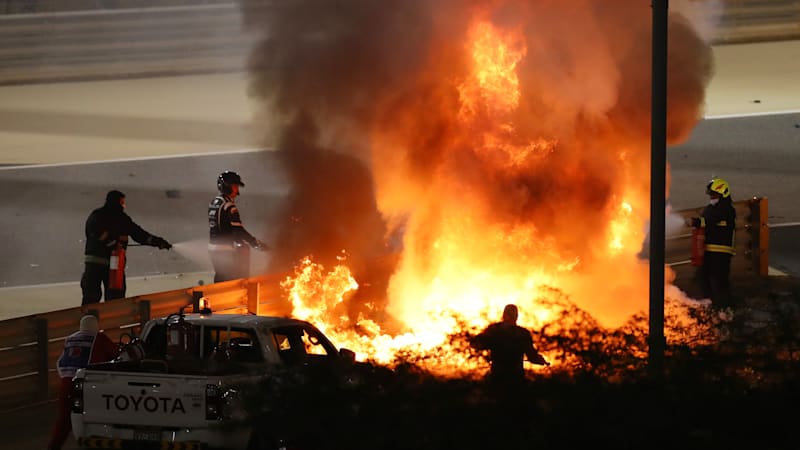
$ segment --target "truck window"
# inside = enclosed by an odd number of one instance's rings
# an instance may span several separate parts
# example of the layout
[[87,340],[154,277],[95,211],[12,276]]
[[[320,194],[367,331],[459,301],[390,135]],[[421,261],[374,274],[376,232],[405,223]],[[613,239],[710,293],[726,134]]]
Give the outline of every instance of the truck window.
[[211,327],[205,326],[203,334],[203,359],[227,360],[235,362],[255,363],[263,361],[263,355],[257,338],[253,330],[249,329],[241,329],[218,327]]
[[291,364],[299,363],[309,357],[328,357],[335,354],[335,350],[317,330],[301,326],[290,326],[277,328],[272,330],[272,334],[275,340],[275,344],[279,351],[279,354],[284,363]]
[[157,324],[151,328],[144,343],[145,349],[145,358],[158,359],[164,359],[166,352],[166,346],[165,325]]
[[320,355],[325,356],[329,355],[328,350],[323,346],[322,341],[319,335],[311,330],[304,329],[301,337],[307,354],[312,355]]

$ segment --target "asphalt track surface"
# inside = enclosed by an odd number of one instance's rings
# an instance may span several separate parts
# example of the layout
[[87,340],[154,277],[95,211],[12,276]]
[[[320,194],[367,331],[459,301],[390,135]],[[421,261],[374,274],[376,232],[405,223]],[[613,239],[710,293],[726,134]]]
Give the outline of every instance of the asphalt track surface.
[[[0,259],[0,288],[51,283],[76,283],[81,271],[83,224],[88,212],[102,203],[105,193],[111,186],[123,190],[128,195],[128,213],[144,228],[173,242],[202,247],[207,237],[205,219],[207,203],[215,193],[215,179],[220,170],[235,170],[242,174],[247,186],[238,202],[248,230],[270,242],[270,225],[280,213],[281,202],[286,193],[286,185],[272,151],[233,151],[237,145],[219,145],[221,153],[61,165],[39,165],[0,168],[0,187],[3,197],[0,207],[0,234],[4,247],[4,257]],[[668,149],[668,161],[671,167],[671,202],[674,209],[692,208],[705,204],[704,185],[711,176],[722,176],[731,183],[734,199],[765,197],[769,198],[770,248],[770,266],[800,277],[800,201],[800,112],[708,119],[700,122],[686,143]],[[54,416],[54,404],[47,403],[0,415],[0,450],[45,448]],[[142,247],[129,251],[129,277],[201,272],[208,270],[208,263],[194,251],[191,255]],[[226,142],[244,145],[253,142],[239,137],[237,124],[228,126],[232,138]],[[10,122],[17,132],[32,133],[33,126],[28,120]],[[182,124],[205,135],[211,132],[202,128],[208,123],[201,120]],[[70,436],[64,448],[70,450],[77,448]],[[47,137],[57,139],[58,132]]]
[[[82,229],[87,212],[101,203],[109,185],[119,188],[128,194],[128,212],[143,228],[176,242],[206,242],[206,205],[215,192],[215,178],[221,168],[236,170],[242,175],[247,185],[239,202],[245,224],[254,233],[269,239],[269,225],[280,212],[280,204],[286,192],[286,185],[278,168],[274,151],[258,151],[59,166],[35,166],[0,170],[0,188],[5,196],[0,217],[0,239],[7,243],[6,257],[0,259],[0,273],[8,284],[31,284],[78,280],[81,271]],[[702,187],[711,175],[723,175],[729,180],[737,197],[768,196],[770,204],[770,266],[800,277],[800,204],[796,200],[800,179],[800,113],[743,118],[706,120],[700,123],[688,143],[668,150],[673,182],[670,199],[676,209],[697,207],[706,200]],[[53,403],[46,403],[0,415],[0,450],[45,448],[51,425],[55,419]],[[135,247],[129,253],[129,276],[207,270],[203,262],[177,253]],[[71,435],[63,449],[78,449]]]
[[[239,203],[246,225],[257,235],[269,236],[269,224],[279,212],[286,188],[277,165],[274,152],[260,151],[131,161],[8,169],[0,170],[0,188],[6,197],[0,216],[0,236],[8,245],[6,253],[17,257],[0,259],[0,273],[11,282],[27,284],[76,280],[80,276],[81,232],[87,211],[100,204],[108,186],[117,186],[128,194],[129,213],[140,225],[175,242],[205,242],[207,230],[205,222],[206,205],[215,191],[214,181],[220,167],[240,171],[247,185]],[[673,180],[672,201],[677,209],[696,207],[704,200],[703,185],[710,175],[725,173],[737,193],[746,196],[767,196],[770,200],[770,221],[776,224],[789,224],[800,221],[800,205],[790,200],[798,194],[800,167],[800,131],[794,125],[800,118],[800,114],[736,119],[717,119],[701,123],[688,143],[670,150]],[[55,416],[53,403],[45,403],[0,415],[0,450],[45,448]],[[159,273],[191,272],[208,269],[203,263],[174,252],[161,252],[147,248],[134,248],[129,253],[129,276]],[[770,265],[800,277],[800,224],[770,228]],[[737,138],[744,130],[759,130],[760,137],[749,143]],[[78,449],[71,434],[63,450]],[[719,162],[722,154],[730,158],[721,173]]]
[[705,182],[714,176],[721,176],[730,183],[734,200],[741,200],[753,197],[766,197],[768,201],[768,222],[770,226],[769,261],[771,267],[796,277],[800,274],[800,170],[800,113],[781,114],[706,120],[699,123],[687,143],[667,149],[671,176],[670,201],[675,210],[693,208],[705,204],[707,198],[704,193]]
[[[83,164],[44,166],[0,170],[0,187],[7,196],[3,206],[0,235],[9,254],[16,255],[0,262],[0,284],[4,287],[75,281],[81,277],[84,240],[83,229],[88,212],[103,205],[106,191],[117,188],[126,194],[126,212],[144,229],[173,243],[208,242],[207,205],[216,194],[216,178],[221,170],[235,170],[241,175],[246,185],[237,201],[245,226],[253,235],[268,238],[267,225],[272,222],[286,190],[274,153],[270,151],[245,152]],[[201,271],[210,267],[207,261],[187,258],[178,251],[160,251],[152,247],[135,247],[128,249],[128,276],[140,276]]]
[[[143,228],[172,242],[201,247],[207,237],[206,206],[216,193],[215,179],[220,170],[234,170],[241,174],[247,185],[238,201],[245,225],[251,233],[268,240],[288,188],[274,151],[264,150],[61,165],[40,165],[0,169],[0,190],[5,197],[0,210],[0,236],[8,256],[0,259],[0,288],[77,281],[82,271],[83,225],[89,212],[103,203],[105,193],[111,188],[120,189],[127,194],[127,212]],[[800,113],[766,116],[705,120],[698,125],[687,143],[667,149],[672,181],[670,200],[675,210],[699,207],[707,201],[703,187],[712,176],[722,176],[731,183],[734,200],[766,196],[769,200],[769,223],[776,226],[771,229],[770,265],[800,275],[800,266],[795,259],[798,226],[792,224],[800,223],[800,203],[797,199],[800,180]],[[195,252],[189,255],[176,251],[159,251],[151,247],[134,247],[129,250],[128,277],[199,272],[209,269],[209,263]]]

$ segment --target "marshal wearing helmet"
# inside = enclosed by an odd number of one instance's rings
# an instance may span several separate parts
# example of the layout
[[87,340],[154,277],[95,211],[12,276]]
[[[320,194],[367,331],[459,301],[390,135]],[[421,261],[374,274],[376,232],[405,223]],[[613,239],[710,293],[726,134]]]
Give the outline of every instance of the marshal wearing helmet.
[[711,299],[714,306],[720,308],[732,306],[730,295],[730,269],[731,259],[735,252],[735,230],[736,212],[732,202],[730,185],[723,178],[713,178],[706,186],[706,193],[709,197],[709,203],[704,209],[701,216],[687,219],[687,225],[703,228],[705,232],[705,245],[702,265],[699,273],[704,296]]
[[249,277],[250,255],[250,246],[259,250],[267,250],[268,246],[253,236],[243,227],[238,209],[235,203],[235,198],[240,194],[240,188],[245,186],[239,174],[232,171],[224,171],[218,177],[217,182],[218,194],[210,203],[208,209],[208,217],[210,234],[209,253],[215,272],[214,283],[218,282]]

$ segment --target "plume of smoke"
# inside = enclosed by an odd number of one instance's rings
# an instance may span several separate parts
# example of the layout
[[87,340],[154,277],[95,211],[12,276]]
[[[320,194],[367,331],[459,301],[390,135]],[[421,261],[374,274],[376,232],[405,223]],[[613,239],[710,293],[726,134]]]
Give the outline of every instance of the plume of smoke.
[[[252,94],[260,98],[273,121],[265,126],[265,134],[278,136],[278,150],[293,184],[273,261],[281,271],[308,253],[330,263],[346,248],[358,279],[373,268],[368,262],[392,249],[390,236],[402,241],[404,256],[378,271],[381,282],[400,265],[388,288],[391,295],[399,295],[400,282],[437,276],[424,270],[434,265],[442,231],[457,229],[487,235],[487,242],[474,242],[474,258],[497,259],[497,242],[529,235],[517,262],[559,265],[566,259],[580,261],[584,281],[577,275],[573,295],[596,302],[582,307],[606,321],[617,322],[642,308],[647,286],[640,281],[632,285],[613,276],[615,262],[603,261],[593,237],[600,236],[620,198],[630,199],[636,219],[644,223],[648,209],[649,173],[651,10],[649,4],[595,0],[363,0],[270,2],[243,0],[245,27],[264,36],[251,55]],[[470,76],[471,60],[465,46],[476,17],[503,30],[518,30],[526,51],[516,68],[520,94],[518,105],[503,118],[515,127],[505,137],[521,151],[510,155],[476,143],[475,138],[489,129],[494,111],[478,108],[468,126],[454,122],[465,103],[458,83]],[[711,48],[685,15],[673,10],[669,24],[668,139],[673,145],[685,139],[701,116],[705,89],[712,72]],[[631,279],[646,280],[646,264],[629,264]],[[608,279],[610,295],[598,300],[596,282]],[[402,314],[420,305],[394,306],[394,313]]]

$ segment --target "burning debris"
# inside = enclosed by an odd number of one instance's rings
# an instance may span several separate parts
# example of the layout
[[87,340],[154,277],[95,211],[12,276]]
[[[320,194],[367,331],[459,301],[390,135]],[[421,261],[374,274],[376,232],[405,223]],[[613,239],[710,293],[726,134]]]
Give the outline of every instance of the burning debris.
[[[474,371],[477,366],[452,345],[451,337],[487,326],[509,302],[521,306],[520,324],[531,329],[581,329],[589,318],[600,327],[620,328],[647,308],[648,262],[639,258],[649,213],[650,5],[586,0],[566,3],[549,0],[348,0],[342,1],[296,0],[265,5],[256,0],[242,2],[246,27],[264,37],[251,54],[252,94],[260,98],[272,122],[265,124],[292,183],[274,257],[274,271],[287,270],[302,261],[286,285],[297,317],[313,317],[338,342],[376,361],[391,361],[397,354],[417,354],[433,370],[446,375]],[[670,18],[668,136],[673,145],[686,138],[700,117],[711,68],[711,49],[683,14],[674,10]]]

